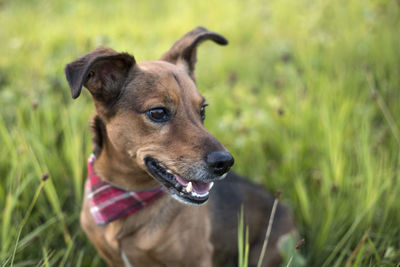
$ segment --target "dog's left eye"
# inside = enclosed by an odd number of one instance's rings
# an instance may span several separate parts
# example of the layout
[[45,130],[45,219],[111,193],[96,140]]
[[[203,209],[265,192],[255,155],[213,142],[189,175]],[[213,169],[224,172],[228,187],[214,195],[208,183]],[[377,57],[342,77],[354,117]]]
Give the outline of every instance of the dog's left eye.
[[154,108],[147,111],[146,112],[146,116],[147,114],[148,118],[155,122],[161,123],[164,122],[168,121],[170,118],[170,113],[168,109],[160,107],[161,108]]
[[201,108],[200,111],[200,115],[202,120],[204,121],[205,119],[205,109],[207,105],[208,107],[208,104],[204,104]]

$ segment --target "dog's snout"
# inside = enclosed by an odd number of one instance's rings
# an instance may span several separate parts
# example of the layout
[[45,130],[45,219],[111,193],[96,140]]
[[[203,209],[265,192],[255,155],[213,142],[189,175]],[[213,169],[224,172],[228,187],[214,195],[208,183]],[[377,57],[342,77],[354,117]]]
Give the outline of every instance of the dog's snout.
[[213,151],[207,155],[206,160],[207,164],[214,174],[220,176],[228,172],[234,162],[234,159],[230,153],[225,151]]

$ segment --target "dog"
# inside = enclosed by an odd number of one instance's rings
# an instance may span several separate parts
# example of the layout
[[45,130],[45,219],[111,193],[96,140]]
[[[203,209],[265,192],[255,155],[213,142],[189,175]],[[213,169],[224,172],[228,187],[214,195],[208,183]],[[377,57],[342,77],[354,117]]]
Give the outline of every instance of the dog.
[[[96,112],[91,121],[93,140],[93,153],[88,164],[89,171],[80,219],[83,230],[109,266],[197,266],[201,267],[220,266],[235,266],[237,261],[238,212],[244,207],[245,223],[249,228],[249,266],[255,266],[259,258],[274,198],[260,187],[240,177],[230,170],[234,162],[233,157],[221,143],[204,128],[206,101],[197,90],[195,72],[197,46],[204,41],[210,40],[220,45],[227,45],[227,40],[221,35],[198,26],[178,40],[159,60],[136,62],[133,56],[127,53],[120,53],[102,46],[66,65],[65,74],[74,100],[79,96],[83,87],[87,88],[94,102]],[[293,216],[286,206],[279,204],[262,266],[277,266],[283,262],[278,247],[279,240],[297,230]]]

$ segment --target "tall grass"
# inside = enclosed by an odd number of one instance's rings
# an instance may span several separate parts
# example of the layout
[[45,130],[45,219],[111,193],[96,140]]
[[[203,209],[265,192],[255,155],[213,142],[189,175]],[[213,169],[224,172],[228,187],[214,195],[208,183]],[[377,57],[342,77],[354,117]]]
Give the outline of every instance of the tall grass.
[[[73,102],[63,74],[63,65],[101,44],[132,53],[137,60],[158,58],[181,35],[199,24],[226,35],[230,42],[227,48],[205,43],[199,50],[197,70],[198,86],[211,105],[207,111],[206,127],[219,138],[236,158],[235,170],[264,185],[272,191],[282,188],[285,193],[283,199],[294,211],[301,235],[307,241],[302,251],[307,266],[394,266],[400,261],[399,149],[400,91],[400,14],[398,1],[318,0],[224,1],[93,1],[0,0],[0,87],[0,265],[23,265],[99,266],[103,263],[81,231],[78,223],[86,160],[90,152],[90,135],[86,126],[93,108],[87,92]],[[41,178],[46,172],[50,175],[34,203],[35,192],[42,183]]]
[[238,243],[238,262],[237,266],[240,267],[247,267],[248,265],[248,259],[250,246],[248,238],[249,238],[249,229],[248,225],[244,226],[244,214],[243,207],[242,205],[238,219],[238,235],[237,239]]

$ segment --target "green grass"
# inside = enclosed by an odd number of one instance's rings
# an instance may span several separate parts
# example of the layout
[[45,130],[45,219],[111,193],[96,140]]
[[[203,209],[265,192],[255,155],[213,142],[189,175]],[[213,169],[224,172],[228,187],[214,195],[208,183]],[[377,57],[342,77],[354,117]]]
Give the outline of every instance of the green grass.
[[238,262],[237,266],[240,267],[247,267],[248,265],[248,259],[249,251],[250,247],[248,239],[249,233],[249,229],[248,225],[244,226],[244,214],[243,207],[242,205],[240,213],[238,217],[238,234],[237,238],[238,244]]
[[[302,0],[146,1],[90,1],[0,0],[0,153],[0,265],[30,266],[34,265],[97,266],[103,263],[82,232],[78,224],[86,161],[91,149],[88,120],[94,109],[87,91],[77,100],[73,102],[63,72],[63,65],[101,44],[132,53],[137,60],[156,59],[182,35],[200,24],[226,36],[231,43],[226,48],[206,43],[199,50],[197,72],[199,89],[208,99],[206,127],[221,140],[236,157],[235,170],[264,185],[272,191],[283,189],[281,200],[291,207],[296,217],[301,236],[307,242],[300,252],[306,260],[307,266],[394,266],[400,262],[400,181],[399,169],[400,133],[400,1],[319,0],[315,1]],[[50,178],[44,183],[40,179],[45,172]]]

